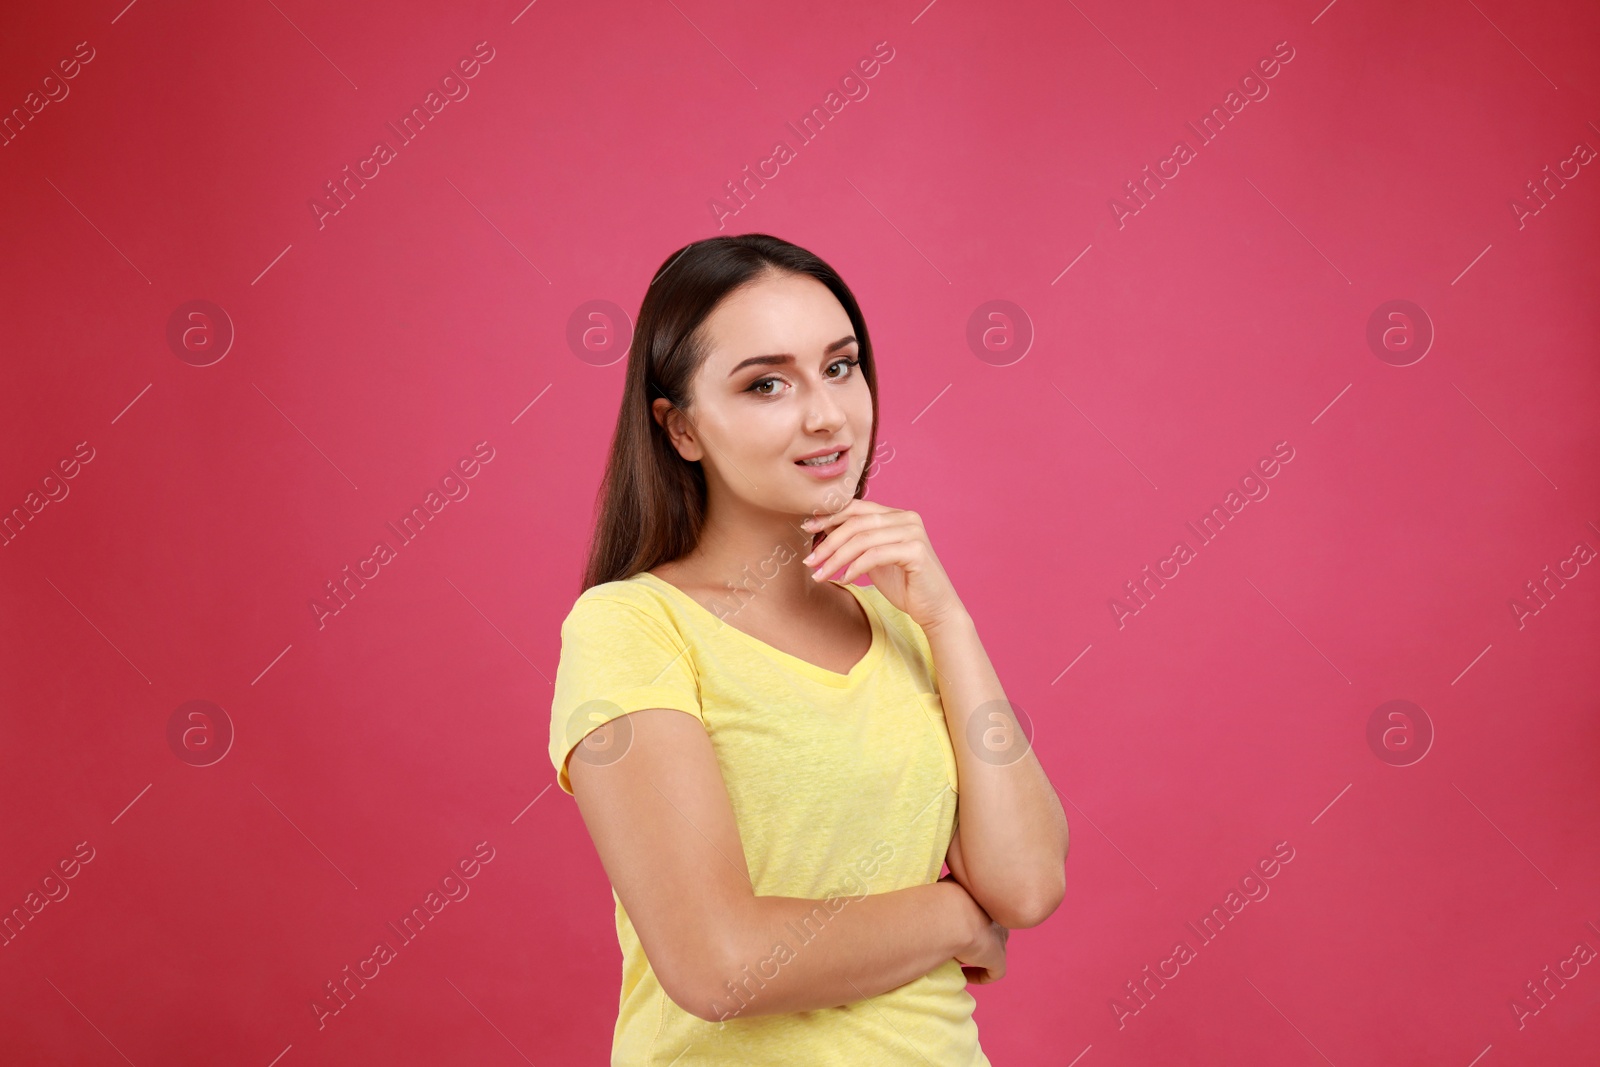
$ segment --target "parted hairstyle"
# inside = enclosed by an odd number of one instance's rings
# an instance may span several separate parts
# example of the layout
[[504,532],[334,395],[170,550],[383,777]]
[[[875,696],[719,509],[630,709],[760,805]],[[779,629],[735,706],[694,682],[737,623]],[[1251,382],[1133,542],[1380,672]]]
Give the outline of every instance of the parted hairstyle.
[[[873,429],[867,455],[875,455],[878,409],[875,361],[867,327],[853,293],[832,267],[808,250],[765,233],[709,237],[682,247],[662,264],[644,294],[627,357],[624,387],[606,466],[595,507],[595,523],[582,588],[625,578],[690,553],[698,543],[706,511],[706,481],[700,462],[683,460],[651,412],[652,400],[663,396],[693,422],[689,385],[708,354],[702,323],[733,291],[776,272],[811,276],[831,290],[849,316],[859,347],[859,368],[872,396]],[[863,497],[868,481],[865,467],[853,497]]]

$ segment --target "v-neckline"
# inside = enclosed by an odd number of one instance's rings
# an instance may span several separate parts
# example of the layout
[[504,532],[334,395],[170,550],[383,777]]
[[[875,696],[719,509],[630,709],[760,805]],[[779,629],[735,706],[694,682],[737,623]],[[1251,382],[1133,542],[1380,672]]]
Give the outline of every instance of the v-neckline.
[[886,639],[882,622],[860,587],[848,582],[838,583],[848,588],[867,617],[871,631],[871,642],[867,651],[847,673],[836,672],[779,649],[729,623],[715,614],[681,588],[648,571],[640,571],[633,579],[646,579],[709,619],[719,628],[724,627],[734,635],[734,639],[747,644],[817,682],[836,688],[850,688],[873,669],[882,655]]

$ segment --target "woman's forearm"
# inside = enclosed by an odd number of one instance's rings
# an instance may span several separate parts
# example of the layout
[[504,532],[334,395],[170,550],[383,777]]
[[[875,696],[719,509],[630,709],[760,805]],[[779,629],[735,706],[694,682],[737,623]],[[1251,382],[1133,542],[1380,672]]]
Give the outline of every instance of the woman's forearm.
[[709,1021],[837,1007],[878,995],[916,979],[972,947],[990,919],[958,883],[945,881],[860,897],[837,897],[828,901],[758,895],[742,915],[733,917],[721,964],[701,989],[702,1003],[681,1005],[688,1011]]
[[956,756],[960,794],[956,834],[969,889],[977,902],[1002,926],[1014,928],[1037,925],[1057,907],[1064,893],[1064,865],[1068,844],[1068,829],[1061,802],[1017,721],[971,617],[964,612],[925,628],[937,675],[937,683]]

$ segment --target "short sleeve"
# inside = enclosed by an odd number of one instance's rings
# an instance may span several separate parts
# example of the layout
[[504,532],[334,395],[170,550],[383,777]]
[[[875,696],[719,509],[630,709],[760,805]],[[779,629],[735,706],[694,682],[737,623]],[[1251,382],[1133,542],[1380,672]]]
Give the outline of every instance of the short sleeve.
[[[930,642],[923,628],[907,613],[896,607],[873,586],[868,586],[880,604],[884,615],[906,640],[919,659],[927,680],[928,692],[936,697],[941,691]],[[918,680],[919,689],[922,683]]]
[[[561,647],[551,711],[549,753],[561,789],[572,796],[567,760],[590,732],[612,719],[646,708],[665,708],[684,711],[704,723],[696,671],[689,650],[670,622],[637,603],[597,596],[581,596],[561,626]],[[592,762],[609,762],[625,753],[625,742],[619,743],[615,752],[586,748],[581,757]]]
[[908,615],[903,613],[907,627],[911,633],[915,644],[924,661],[935,695],[941,692],[930,643],[923,628]]

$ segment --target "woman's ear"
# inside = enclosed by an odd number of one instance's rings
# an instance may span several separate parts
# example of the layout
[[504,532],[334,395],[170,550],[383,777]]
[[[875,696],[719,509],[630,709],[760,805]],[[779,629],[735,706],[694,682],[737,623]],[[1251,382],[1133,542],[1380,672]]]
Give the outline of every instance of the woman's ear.
[[664,398],[656,398],[652,404],[652,415],[663,428],[670,442],[682,458],[690,462],[699,461],[704,454],[695,436],[692,423],[681,411]]

